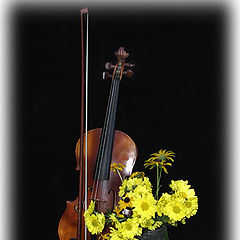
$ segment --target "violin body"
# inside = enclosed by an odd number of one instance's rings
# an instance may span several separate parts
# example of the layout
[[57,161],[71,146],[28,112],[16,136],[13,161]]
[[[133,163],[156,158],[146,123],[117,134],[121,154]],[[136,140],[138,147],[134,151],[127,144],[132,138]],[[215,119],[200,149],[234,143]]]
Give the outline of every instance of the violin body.
[[[111,163],[120,163],[126,166],[121,173],[123,179],[128,176],[130,176],[137,157],[137,148],[133,140],[126,134],[120,131],[115,130],[113,146],[112,153],[112,158]],[[98,211],[106,212],[107,209],[113,209],[116,205],[119,200],[118,194],[119,187],[121,184],[121,180],[117,173],[111,171],[109,180],[101,180],[97,196],[94,200],[96,201],[96,207]],[[99,129],[94,129],[87,132],[87,150],[88,168],[87,173],[88,204],[90,203],[92,190],[94,179],[94,173],[102,129],[98,128]],[[78,214],[77,209],[78,197],[73,201],[67,201],[67,207],[59,223],[58,232],[60,240],[65,240],[76,239],[77,227],[77,218]],[[76,154],[76,159],[79,159],[79,151],[81,139],[79,139],[77,143],[75,152]],[[84,229],[81,232],[81,239],[84,239]],[[84,140],[83,143],[85,149],[85,137],[83,137]],[[82,222],[84,222],[83,215],[82,216]],[[85,153],[83,157],[85,158]]]

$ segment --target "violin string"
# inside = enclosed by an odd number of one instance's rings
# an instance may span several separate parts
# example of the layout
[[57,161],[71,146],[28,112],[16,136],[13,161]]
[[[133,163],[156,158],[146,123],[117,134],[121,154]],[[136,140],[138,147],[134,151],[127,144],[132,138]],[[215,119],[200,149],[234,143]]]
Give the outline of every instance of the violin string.
[[[94,197],[96,200],[97,191],[99,183],[98,181],[100,173],[100,167],[101,165],[99,161],[98,160],[96,167],[96,173],[95,175],[93,189],[94,193]],[[112,105],[112,101],[114,92],[114,79],[113,82],[111,85],[111,87],[109,99],[108,103],[107,110],[111,107],[109,106]],[[106,133],[104,132],[102,132],[101,140],[100,141],[101,146],[99,146],[100,153],[99,158],[101,160],[102,149],[102,145],[104,144],[106,137]],[[109,121],[109,111],[107,111],[106,116],[106,118],[104,122],[106,126],[106,128],[104,125],[103,129],[106,129],[107,125]],[[97,186],[96,188],[94,187]],[[96,182],[97,180],[97,184]]]
[[[101,149],[100,148],[100,153],[99,158],[101,162],[98,161],[97,164],[96,169],[96,173],[95,175],[93,188],[94,192],[94,199],[96,199],[97,192],[98,190],[99,180],[100,172],[100,168],[102,160],[101,154],[102,156],[102,146],[106,140],[106,132],[102,132],[102,141],[100,142],[101,146],[99,146]],[[109,111],[110,107],[112,104],[113,97],[115,86],[115,82],[114,79],[111,85],[111,88],[110,93],[109,100],[107,108],[106,118],[104,122],[106,126],[105,128],[105,125],[103,129],[106,129],[109,121]],[[95,187],[96,185],[96,189]]]
[[[102,160],[102,155],[103,151],[102,150],[106,140],[106,131],[105,131],[108,127],[110,115],[110,107],[111,109],[113,98],[115,85],[114,87],[114,82],[115,76],[111,85],[111,88],[108,102],[106,115],[105,117],[104,126],[102,130],[102,135],[100,140],[99,153],[98,159]],[[98,161],[97,163],[96,170],[95,178],[99,179],[99,170],[101,166],[100,163],[102,163]]]
[[[96,199],[98,191],[99,185],[100,178],[99,180],[101,170],[103,169],[101,168],[103,159],[104,158],[100,157],[100,161],[99,165],[100,167],[98,169],[96,181],[97,181],[96,184],[95,193],[94,198]],[[113,91],[112,93],[114,94],[111,94],[114,95],[116,86],[116,81],[114,81],[113,84]],[[106,142],[106,132],[105,135],[103,139],[103,142]],[[110,112],[109,110],[109,114],[110,116]],[[111,101],[113,98],[113,96],[112,97]],[[109,116],[108,117],[109,119]]]
[[[110,103],[107,109],[108,110],[107,115],[106,127],[105,129],[108,129],[110,114],[112,111],[114,99],[114,97],[116,94],[118,82],[117,83],[119,76],[119,71],[116,71],[116,73],[113,80],[113,87],[110,100]],[[101,169],[103,159],[102,156],[100,158],[99,166],[97,173],[97,180],[96,189],[94,197],[96,199],[98,189],[99,185],[99,179],[100,173],[102,169],[102,167]],[[104,145],[107,139],[106,138],[107,133],[105,130],[103,140],[103,145]],[[102,155],[103,152],[101,150],[101,155]]]
[[[86,212],[88,205],[87,207],[88,201],[87,202],[88,191],[88,162],[87,155],[88,157],[87,150],[87,142],[88,138],[87,134],[88,130],[88,31],[89,19],[89,15],[87,12],[87,20],[86,45],[86,82],[85,86],[86,84],[85,92],[86,90],[85,97],[85,105],[86,103],[85,110],[85,210]],[[85,223],[85,240],[87,239],[87,228]]]

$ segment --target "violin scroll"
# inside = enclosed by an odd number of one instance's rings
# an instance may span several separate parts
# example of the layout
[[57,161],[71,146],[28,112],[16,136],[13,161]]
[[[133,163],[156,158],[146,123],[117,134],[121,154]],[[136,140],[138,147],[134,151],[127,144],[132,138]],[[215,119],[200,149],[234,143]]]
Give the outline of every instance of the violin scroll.
[[123,47],[120,47],[118,51],[114,53],[117,58],[117,62],[114,66],[111,62],[107,62],[105,65],[106,70],[110,71],[113,70],[113,74],[112,75],[108,72],[107,71],[103,72],[103,79],[114,78],[116,74],[117,73],[119,77],[118,77],[120,81],[122,77],[122,75],[124,75],[128,78],[132,78],[133,76],[133,71],[129,69],[126,70],[128,71],[124,71],[124,68],[130,68],[135,66],[135,64],[125,63],[126,58],[130,55],[126,52]]

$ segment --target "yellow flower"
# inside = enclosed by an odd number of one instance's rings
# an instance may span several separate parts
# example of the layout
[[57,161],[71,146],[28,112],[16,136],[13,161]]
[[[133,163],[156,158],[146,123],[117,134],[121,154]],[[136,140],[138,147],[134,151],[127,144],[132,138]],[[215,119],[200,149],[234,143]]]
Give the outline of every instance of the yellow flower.
[[118,171],[116,170],[123,171],[123,168],[127,167],[126,166],[122,164],[118,163],[113,163],[110,165],[110,169],[115,173]]
[[120,231],[112,227],[110,227],[110,235],[109,235],[111,240],[123,240],[124,239]]
[[167,174],[167,170],[165,166],[172,166],[172,164],[166,161],[169,160],[173,162],[174,162],[173,157],[175,157],[175,153],[171,151],[163,150],[162,149],[157,153],[150,154],[154,157],[152,157],[147,160],[146,160],[144,165],[146,168],[149,167],[151,169],[155,167],[161,167]]
[[152,190],[152,186],[150,181],[148,177],[145,177],[141,178],[133,178],[125,179],[122,184],[119,188],[119,196],[122,197],[125,195],[132,196],[133,194],[133,193],[137,187],[142,186],[140,187],[145,187],[151,194]]
[[137,223],[136,219],[132,218],[128,218],[127,220],[121,223],[121,228],[119,230],[123,236],[124,237],[128,239],[133,239],[135,235],[136,236],[140,236],[142,233],[142,228],[140,228],[138,222]]
[[151,192],[152,189],[149,189],[145,186],[139,185],[134,189],[135,190],[130,192],[126,195],[131,197],[133,198],[137,197],[139,195],[141,196],[145,194],[152,194],[152,190]]
[[152,185],[148,177],[144,177],[143,180],[144,181],[140,184],[143,186],[147,186],[146,187],[150,192],[152,192]]
[[160,221],[156,221],[153,226],[154,227],[153,231],[154,230],[160,227],[163,223]]
[[141,224],[141,227],[146,228],[147,228],[152,231],[153,230],[157,229],[158,228],[162,225],[162,222],[160,221],[156,221],[155,223],[154,219],[151,218],[151,219],[143,221]]
[[85,222],[88,229],[91,234],[97,234],[101,233],[104,228],[105,222],[105,217],[103,213],[98,213],[94,214],[88,215],[85,217]]
[[154,220],[151,218],[152,219],[143,220],[141,224],[141,227],[146,228],[147,228],[151,230],[153,229],[150,229],[153,225],[154,224]]
[[136,187],[142,183],[142,179],[140,178],[133,178],[131,179],[124,179],[124,180],[122,184],[119,188],[119,196],[122,197],[128,192],[133,191]]
[[149,194],[137,195],[137,196],[133,198],[132,204],[134,208],[133,211],[136,214],[141,216],[141,218],[146,219],[150,219],[150,218],[155,216],[155,213],[157,209],[156,202],[158,201],[156,201],[151,193],[147,193]]
[[105,233],[107,234],[100,234],[100,237],[99,235],[98,240],[107,240],[111,237],[110,236],[109,237],[110,233]]
[[183,218],[181,222],[182,224],[186,224],[186,218]]
[[122,206],[118,205],[117,205],[113,211],[115,212],[118,217],[122,217],[123,219],[124,215],[122,214],[121,214],[123,209]]
[[173,222],[177,221],[181,221],[186,215],[185,212],[185,208],[183,204],[184,203],[184,199],[182,198],[175,198],[168,202],[164,208],[163,209],[163,214],[169,217],[171,222],[172,220]]
[[95,201],[92,201],[92,199],[89,205],[87,210],[85,211],[84,216],[85,217],[90,215],[94,212],[95,206]]
[[191,198],[195,196],[195,192],[194,189],[190,189],[191,185],[188,185],[188,181],[179,180],[177,181],[172,180],[170,185],[169,185],[174,192],[175,190],[175,195],[178,196],[185,198]]
[[186,217],[189,218],[194,215],[195,215],[198,209],[198,199],[195,195],[195,197],[189,198],[184,204],[185,209],[186,213]]
[[118,221],[118,219],[117,219],[115,214],[113,213],[112,212],[109,216],[109,218],[112,222],[113,223],[117,223]]
[[120,208],[125,209],[128,207],[132,208],[132,197],[127,197],[129,196],[125,197],[122,201],[121,199],[118,204],[120,205]]
[[145,177],[145,173],[143,172],[135,172],[128,178],[135,178],[133,177],[140,178],[144,178]]
[[165,207],[167,203],[169,203],[170,200],[171,202],[172,197],[173,196],[167,193],[163,193],[158,202],[157,203],[157,214],[160,216],[162,216],[164,207]]

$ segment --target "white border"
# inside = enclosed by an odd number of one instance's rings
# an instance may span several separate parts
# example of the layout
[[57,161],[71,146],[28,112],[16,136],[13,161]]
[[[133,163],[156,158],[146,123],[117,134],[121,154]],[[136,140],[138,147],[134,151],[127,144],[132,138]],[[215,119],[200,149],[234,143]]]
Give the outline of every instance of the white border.
[[[228,217],[229,231],[228,239],[237,240],[240,235],[239,218],[240,220],[240,199],[239,195],[240,191],[239,187],[240,179],[240,123],[240,109],[239,105],[240,101],[240,52],[240,0],[222,1],[212,1],[208,0],[196,1],[169,1],[150,1],[158,4],[167,3],[173,6],[178,5],[184,7],[190,2],[192,7],[195,4],[215,4],[224,3],[230,9],[229,43],[229,53],[230,59],[228,59],[229,67],[229,93],[228,91],[229,100],[227,106],[230,111],[227,111],[229,124],[227,137],[228,135],[228,156],[226,160],[229,167],[229,183],[228,202],[229,206],[227,210],[229,213]],[[41,4],[45,6],[55,4],[60,7],[62,3],[66,5],[66,1],[20,1],[2,0],[0,4],[0,90],[0,175],[0,239],[8,240],[10,236],[11,228],[10,218],[11,214],[9,203],[9,193],[11,174],[11,166],[9,163],[11,159],[9,148],[10,146],[11,127],[9,123],[11,122],[10,109],[11,98],[10,93],[11,87],[8,66],[10,54],[9,52],[10,46],[7,45],[11,37],[9,34],[9,10],[17,4],[22,3],[34,5]],[[131,0],[130,3],[140,2],[146,4],[151,2],[137,1]],[[73,3],[81,3],[81,1],[69,1],[68,4]],[[114,4],[114,2],[109,0],[104,4]],[[92,3],[96,2],[100,3],[103,1],[92,1],[88,0]]]

